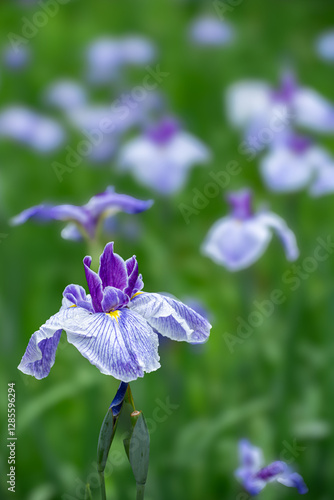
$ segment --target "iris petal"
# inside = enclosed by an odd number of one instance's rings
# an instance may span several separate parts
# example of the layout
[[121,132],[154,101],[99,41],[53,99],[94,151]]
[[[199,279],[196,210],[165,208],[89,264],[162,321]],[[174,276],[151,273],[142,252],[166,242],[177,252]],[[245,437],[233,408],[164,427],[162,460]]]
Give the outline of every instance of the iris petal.
[[211,326],[205,319],[189,307],[169,297],[154,293],[141,293],[132,299],[127,307],[139,314],[160,334],[176,341],[184,341],[192,343],[201,343],[206,341],[209,335]]

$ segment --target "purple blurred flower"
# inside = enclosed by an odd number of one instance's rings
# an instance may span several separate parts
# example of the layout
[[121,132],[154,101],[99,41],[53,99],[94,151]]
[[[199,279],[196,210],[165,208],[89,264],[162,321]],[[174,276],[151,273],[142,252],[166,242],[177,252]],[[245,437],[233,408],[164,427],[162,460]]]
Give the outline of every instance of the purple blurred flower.
[[262,449],[253,446],[248,440],[244,439],[239,442],[239,454],[241,466],[236,470],[235,475],[241,482],[250,495],[258,495],[268,483],[276,481],[288,487],[295,487],[300,494],[306,494],[308,489],[302,477],[297,473],[290,469],[286,463],[281,461],[277,461],[273,462],[267,466],[263,468],[263,458]]
[[316,43],[316,50],[318,54],[323,60],[331,62],[334,62],[334,29],[329,30],[323,33],[317,38]]
[[2,57],[4,65],[8,68],[15,71],[23,69],[28,65],[31,59],[31,52],[29,48],[25,46],[14,47],[8,44],[3,50]]
[[113,251],[113,243],[108,243],[101,256],[98,274],[90,269],[91,257],[85,257],[84,266],[90,296],[80,285],[70,285],[65,288],[62,306],[59,312],[53,316],[31,337],[24,355],[18,368],[24,373],[31,375],[38,379],[46,377],[54,363],[57,348],[62,331],[66,330],[68,342],[74,345],[79,351],[84,356],[104,374],[111,375],[124,382],[129,382],[160,367],[158,351],[158,333],[173,340],[202,343],[206,341],[210,333],[211,325],[197,313],[180,302],[158,294],[141,292],[144,285],[141,277],[138,273],[138,265],[135,256],[125,261]]
[[40,205],[27,209],[12,219],[12,224],[16,225],[24,223],[29,219],[34,219],[46,222],[53,220],[69,221],[69,223],[62,231],[61,236],[66,239],[78,240],[84,236],[90,239],[94,239],[99,223],[108,217],[110,217],[121,211],[130,214],[140,213],[150,208],[154,204],[152,200],[145,201],[139,200],[130,196],[116,193],[113,187],[110,186],[102,193],[96,195],[89,200],[88,203],[82,206],[68,205],[60,205],[56,206],[48,205]]
[[65,133],[62,127],[54,120],[48,117],[43,116],[27,108],[18,106],[10,106],[2,110],[0,114],[0,137],[9,138],[27,145],[40,152],[50,152],[59,147],[65,141]]
[[282,77],[281,86],[277,89],[271,88],[266,82],[258,81],[245,81],[237,82],[230,87],[226,94],[226,106],[229,119],[234,126],[244,129],[248,135],[260,136],[263,129],[268,128],[276,135],[293,125],[305,127],[318,132],[330,133],[334,131],[334,105],[312,89],[300,86],[291,72],[285,72]]
[[87,51],[88,71],[90,81],[101,84],[108,83],[109,81],[119,77],[119,72],[122,67],[126,65],[145,65],[152,61],[155,56],[155,49],[151,42],[145,38],[140,36],[128,36],[119,38],[106,37],[98,39],[91,43]]
[[181,130],[179,124],[173,118],[165,118],[157,124],[146,131],[146,133],[130,141],[124,145],[120,152],[120,165],[123,170],[131,170],[136,179],[141,183],[163,194],[170,194],[182,188],[185,183],[190,168],[196,164],[205,163],[209,161],[210,157],[210,153],[207,147],[196,138],[188,133]]
[[60,109],[66,111],[77,108],[85,104],[87,100],[87,95],[85,89],[78,83],[74,81],[66,79],[62,79],[54,82],[46,90],[45,95],[45,99],[47,103]]
[[271,191],[282,192],[291,192],[299,190],[309,186],[314,178],[318,176],[323,169],[333,164],[327,152],[319,147],[315,146],[311,140],[307,137],[290,132],[283,141],[276,142],[273,146],[261,161],[261,172],[265,183]]
[[272,238],[273,232],[277,233],[283,245],[287,259],[292,261],[298,259],[299,253],[294,233],[288,228],[284,220],[277,215],[271,212],[259,212],[254,214],[252,208],[252,195],[250,191],[246,189],[236,192],[230,193],[227,198],[231,208],[230,214],[217,221],[210,230],[202,246],[202,252],[218,264],[221,264],[231,271],[237,271],[249,267],[262,256]]
[[231,25],[212,16],[201,16],[193,21],[190,27],[189,34],[191,41],[198,45],[207,46],[221,46],[229,44],[234,39],[234,31]]

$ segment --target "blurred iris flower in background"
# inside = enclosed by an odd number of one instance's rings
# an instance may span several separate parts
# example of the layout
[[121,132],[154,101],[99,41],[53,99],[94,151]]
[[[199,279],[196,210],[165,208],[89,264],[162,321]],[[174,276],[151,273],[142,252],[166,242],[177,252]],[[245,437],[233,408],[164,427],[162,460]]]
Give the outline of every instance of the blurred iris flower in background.
[[170,117],[166,117],[157,123],[151,126],[140,136],[130,140],[121,148],[119,161],[121,169],[131,171],[138,182],[162,194],[169,195],[181,189],[186,182],[190,168],[198,164],[207,163],[211,157],[209,149],[199,140],[187,132],[183,131],[178,121]]
[[152,200],[145,201],[139,200],[130,196],[116,193],[113,187],[109,186],[105,191],[92,197],[86,205],[78,206],[68,204],[64,205],[38,205],[25,210],[10,221],[14,225],[24,224],[28,219],[34,219],[43,222],[48,222],[52,220],[57,220],[69,222],[66,227],[62,230],[61,234],[64,239],[80,240],[84,237],[90,239],[94,239],[101,222],[113,216],[121,211],[130,214],[140,213],[150,208],[154,204]]
[[273,232],[278,235],[284,248],[288,260],[292,261],[298,259],[299,253],[294,233],[288,227],[283,219],[277,215],[271,212],[265,211],[254,213],[252,207],[252,194],[250,190],[246,189],[231,193],[227,196],[227,200],[230,206],[230,214],[217,221],[210,230],[202,246],[202,253],[210,258],[218,264],[221,264],[231,271],[237,271],[248,267],[258,260],[263,254],[272,238]]
[[222,21],[215,17],[205,15],[207,16],[201,16],[193,20],[189,28],[189,38],[194,44],[200,46],[217,47],[230,44],[234,39],[235,35],[233,27],[225,21]]
[[13,140],[28,146],[39,152],[45,153],[49,153],[59,148],[64,143],[66,136],[64,129],[58,122],[51,118],[44,116],[29,108],[21,106],[12,105],[4,108],[0,112],[0,138]]
[[291,469],[285,462],[279,461],[273,462],[267,466],[263,467],[264,462],[263,457],[262,450],[254,446],[246,439],[242,439],[239,443],[239,455],[241,466],[236,470],[235,475],[241,482],[250,495],[258,495],[268,483],[276,481],[288,487],[293,487],[297,489],[298,493],[303,494],[307,493],[308,489],[302,477]]

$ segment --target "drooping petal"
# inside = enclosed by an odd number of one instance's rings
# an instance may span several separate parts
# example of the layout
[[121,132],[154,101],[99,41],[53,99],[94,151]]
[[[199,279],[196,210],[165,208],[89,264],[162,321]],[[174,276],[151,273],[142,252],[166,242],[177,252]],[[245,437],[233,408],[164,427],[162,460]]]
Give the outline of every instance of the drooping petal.
[[330,133],[334,131],[334,107],[332,103],[327,100],[314,90],[307,88],[300,88],[296,93],[293,104],[294,108],[296,123],[299,125],[319,132]]
[[143,376],[145,372],[153,371],[159,368],[158,341],[157,335],[142,317],[132,311],[124,309],[111,314],[99,313],[91,313],[81,307],[62,307],[60,311],[49,319],[31,338],[26,352],[19,366],[20,370],[37,378],[43,378],[47,376],[54,362],[55,352],[60,336],[61,330],[66,330],[68,342],[73,344],[78,350],[85,357],[103,373],[111,375],[120,380],[127,382]]
[[106,246],[100,258],[99,276],[100,276],[104,288],[105,287],[110,286],[123,290],[127,287],[128,281],[128,276],[126,267],[125,262],[118,254],[114,253],[114,243],[110,241]]
[[285,474],[279,477],[277,477],[277,482],[278,482],[288,487],[295,487],[297,490],[299,494],[305,494],[308,492],[308,488],[305,483],[301,475],[295,472],[286,472]]
[[202,246],[202,250],[203,254],[209,257],[218,264],[221,264],[231,271],[237,271],[249,267],[263,255],[271,239],[270,231],[262,224],[257,223],[255,218],[250,219],[245,221],[241,221],[230,217],[224,217],[216,222],[210,230]]
[[270,212],[266,212],[264,213],[259,213],[256,217],[256,221],[263,225],[273,229],[280,239],[283,245],[286,254],[286,258],[291,261],[296,260],[299,256],[299,250],[297,244],[295,235],[291,229],[287,225],[283,219],[275,214]]
[[131,310],[139,314],[160,334],[174,340],[195,343],[201,343],[206,341],[209,335],[211,327],[209,322],[189,307],[180,302],[169,297],[154,293],[140,293],[131,300],[128,306]]
[[333,159],[330,158],[320,167],[316,170],[314,180],[310,188],[310,194],[315,197],[318,197],[333,193],[334,191],[334,163]]
[[50,336],[48,337],[44,337],[42,332],[40,331],[35,332],[30,339],[25,353],[18,368],[21,371],[26,374],[34,376],[37,379],[45,378],[49,373],[55,361],[56,352],[62,332],[62,328],[58,330],[49,330]]
[[52,207],[47,205],[39,205],[27,209],[23,211],[19,214],[11,219],[11,225],[19,225],[24,223],[31,218],[43,222],[47,222],[53,219],[51,211]]
[[284,147],[275,147],[262,159],[260,167],[265,184],[273,191],[280,192],[289,192],[296,191],[305,187],[311,180],[313,172],[313,166],[307,154],[300,155],[296,154]]
[[85,357],[104,374],[110,375],[125,382],[129,382],[159,368],[158,341],[157,335],[143,318],[134,312],[127,309],[122,309],[109,315],[104,313],[90,314],[85,310],[77,308],[77,317],[72,316],[70,324],[66,328],[68,342],[72,343],[79,351]]
[[103,293],[102,282],[99,276],[95,272],[90,269],[90,266],[92,261],[91,257],[87,256],[83,260],[85,272],[87,282],[91,297],[93,306],[95,312],[102,312],[103,310],[101,304],[103,297]]
[[188,133],[180,131],[179,133],[175,134],[168,147],[169,161],[182,168],[188,168],[193,165],[206,163],[210,160],[211,154],[207,146],[195,137]]

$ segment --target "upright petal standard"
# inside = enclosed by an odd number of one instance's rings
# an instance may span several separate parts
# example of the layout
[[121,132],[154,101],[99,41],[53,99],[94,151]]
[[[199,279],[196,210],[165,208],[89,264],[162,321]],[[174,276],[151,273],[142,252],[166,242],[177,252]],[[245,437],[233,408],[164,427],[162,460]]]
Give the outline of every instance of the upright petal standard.
[[254,214],[251,207],[252,197],[250,190],[245,189],[238,192],[230,193],[228,197],[228,201],[231,207],[231,213],[227,216],[217,221],[210,230],[202,246],[202,252],[218,264],[221,264],[231,271],[237,271],[248,267],[261,257],[265,251],[272,237],[273,232],[276,232],[282,243],[288,260],[297,260],[299,253],[294,233],[288,228],[284,220],[272,212],[259,212]]
[[253,446],[248,440],[244,439],[239,442],[239,449],[240,467],[236,470],[235,475],[241,482],[250,495],[258,495],[269,482],[276,481],[288,487],[295,487],[300,494],[304,494],[309,491],[302,477],[291,469],[285,462],[279,461],[275,461],[267,466],[263,467],[263,460],[262,449]]
[[135,256],[125,261],[114,252],[114,244],[108,242],[100,259],[100,270],[96,273],[90,268],[91,258],[85,257],[84,266],[89,292],[88,296],[82,287],[77,285],[68,285],[63,292],[63,302],[60,311],[53,316],[32,335],[25,353],[18,368],[24,373],[39,379],[46,378],[55,361],[56,352],[62,331],[66,331],[68,342],[74,345],[79,351],[84,356],[104,374],[111,375],[124,382],[129,382],[160,368],[158,349],[158,333],[173,340],[195,343],[204,343],[210,334],[211,324],[199,314],[179,301],[154,293],[146,293],[142,291],[144,285],[141,276],[138,272],[138,264]]

